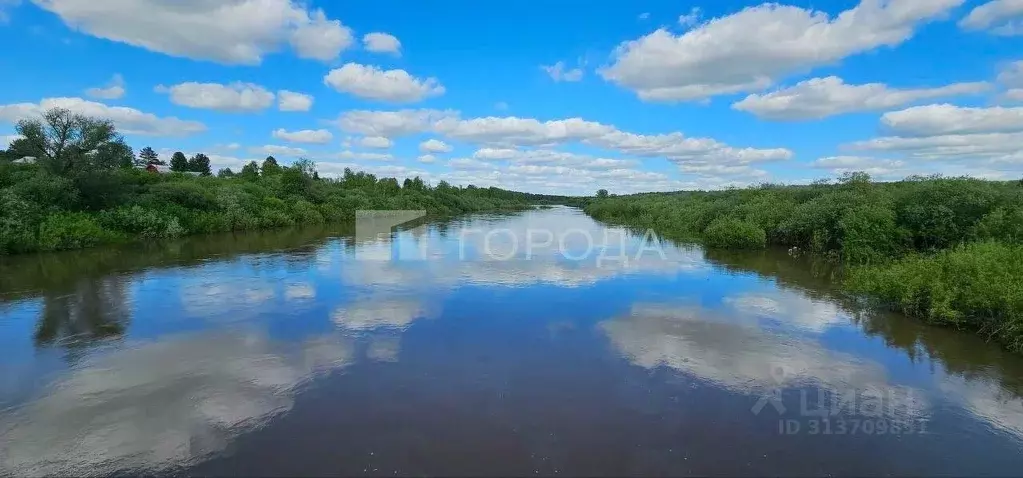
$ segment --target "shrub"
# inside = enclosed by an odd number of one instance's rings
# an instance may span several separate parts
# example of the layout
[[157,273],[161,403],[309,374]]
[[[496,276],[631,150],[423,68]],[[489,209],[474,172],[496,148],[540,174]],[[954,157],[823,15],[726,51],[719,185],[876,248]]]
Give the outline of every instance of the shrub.
[[133,205],[102,212],[100,216],[100,221],[103,226],[112,229],[134,234],[141,238],[150,239],[176,237],[184,234],[185,230],[176,217],[137,205]]
[[76,249],[94,246],[100,244],[117,240],[119,236],[115,233],[103,229],[89,214],[81,212],[61,212],[47,216],[40,226],[39,230],[38,247],[42,250],[53,250]]
[[41,218],[39,206],[19,196],[10,189],[0,189],[0,253],[26,252],[35,249],[38,224]]
[[743,249],[760,249],[766,246],[766,232],[755,224],[729,217],[717,219],[711,222],[704,231],[704,238],[707,244],[712,247]]
[[969,244],[940,252],[932,256],[914,255],[887,265],[853,268],[845,284],[853,291],[870,295],[891,308],[932,323],[979,331],[1006,344],[1011,350],[1023,352],[1023,246],[986,242]]
[[905,235],[897,226],[895,212],[889,208],[879,205],[864,205],[856,207],[847,211],[839,222],[838,226],[841,232],[841,246],[844,259],[849,262],[859,264],[866,264],[883,262],[889,258],[898,255],[904,249]]

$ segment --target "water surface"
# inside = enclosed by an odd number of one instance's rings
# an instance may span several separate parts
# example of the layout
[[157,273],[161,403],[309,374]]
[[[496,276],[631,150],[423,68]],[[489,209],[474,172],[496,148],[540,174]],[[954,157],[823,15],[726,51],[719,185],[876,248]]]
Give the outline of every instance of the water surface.
[[[1023,467],[1023,361],[972,335],[920,325],[897,315],[870,313],[837,292],[830,267],[777,252],[731,253],[660,243],[594,222],[576,209],[558,208],[511,215],[482,215],[420,224],[376,240],[360,238],[343,226],[191,238],[176,242],[4,258],[0,268],[0,475],[175,473],[215,475],[820,475],[1013,475]],[[555,244],[524,250],[529,230],[551,230]],[[486,243],[484,232],[507,228]]]

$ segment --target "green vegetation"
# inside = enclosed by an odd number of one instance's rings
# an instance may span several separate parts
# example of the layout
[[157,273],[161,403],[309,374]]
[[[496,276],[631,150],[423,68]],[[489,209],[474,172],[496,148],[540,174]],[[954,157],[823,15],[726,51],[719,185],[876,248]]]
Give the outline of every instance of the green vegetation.
[[584,208],[588,214],[602,221],[652,229],[671,239],[702,242],[712,249],[758,249],[773,245],[789,247],[842,263],[846,272],[845,288],[866,295],[886,306],[931,323],[975,331],[1001,342],[1014,351],[1023,353],[1023,183],[986,181],[968,178],[914,177],[892,183],[875,183],[863,172],[845,175],[835,184],[825,181],[805,186],[766,185],[722,191],[665,193],[610,197],[599,195]]
[[[41,121],[21,121],[16,128],[21,137],[0,155],[0,255],[27,252],[83,248],[105,243],[168,238],[192,234],[260,229],[352,220],[359,209],[417,209],[436,215],[525,208],[534,203],[559,202],[561,198],[520,193],[493,188],[456,187],[443,182],[431,187],[417,177],[400,183],[395,179],[346,170],[340,179],[321,179],[313,162],[304,159],[285,167],[269,156],[261,166],[252,161],[236,175],[228,169],[211,176],[209,158],[201,153],[187,159],[181,152],[172,155],[169,174],[153,173],[143,169],[147,164],[164,165],[152,147],[143,148],[137,159],[110,122],[73,114],[66,110],[56,109],[47,112]],[[31,165],[14,160],[25,157],[36,158]]]

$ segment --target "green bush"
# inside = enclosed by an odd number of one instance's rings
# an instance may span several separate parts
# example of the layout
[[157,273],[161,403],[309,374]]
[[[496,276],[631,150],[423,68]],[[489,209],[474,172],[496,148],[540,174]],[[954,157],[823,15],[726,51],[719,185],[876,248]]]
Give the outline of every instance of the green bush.
[[905,234],[897,225],[895,211],[881,204],[859,206],[845,212],[838,225],[841,235],[841,249],[845,259],[849,262],[857,264],[867,264],[883,262],[901,253],[904,248]]
[[37,233],[38,225],[41,219],[41,214],[39,206],[19,196],[12,189],[0,189],[0,253],[9,253],[24,252],[34,250],[37,244]]
[[730,217],[716,219],[710,223],[703,232],[706,243],[712,247],[742,249],[763,249],[766,244],[766,232],[755,224]]
[[103,226],[109,229],[130,233],[145,239],[167,238],[181,236],[186,232],[176,217],[137,205],[133,205],[102,212],[100,216],[100,221]]
[[995,242],[982,242],[964,245],[929,256],[913,255],[892,264],[857,268],[851,271],[846,281],[850,290],[872,296],[891,308],[932,323],[974,330],[1003,342],[1012,350],[1023,353],[1023,246],[1003,244]]
[[40,250],[54,250],[75,249],[94,246],[100,244],[118,240],[119,235],[110,231],[103,229],[89,214],[81,212],[62,212],[48,215],[40,225],[38,242]]

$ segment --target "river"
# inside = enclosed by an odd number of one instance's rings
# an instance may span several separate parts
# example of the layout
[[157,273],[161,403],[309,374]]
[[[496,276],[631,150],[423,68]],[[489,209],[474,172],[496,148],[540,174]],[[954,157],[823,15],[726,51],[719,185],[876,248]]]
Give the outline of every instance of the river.
[[595,222],[577,209],[558,207],[517,213],[412,222],[389,235],[369,236],[346,225],[188,238],[178,241],[0,258],[0,475],[103,475],[121,473],[181,473],[211,475],[820,475],[1011,475],[1023,470],[1023,360],[971,334],[925,326],[900,316],[865,310],[838,292],[831,266],[777,251],[728,253],[672,244]]

